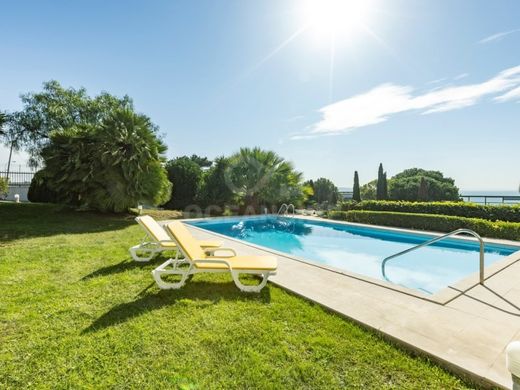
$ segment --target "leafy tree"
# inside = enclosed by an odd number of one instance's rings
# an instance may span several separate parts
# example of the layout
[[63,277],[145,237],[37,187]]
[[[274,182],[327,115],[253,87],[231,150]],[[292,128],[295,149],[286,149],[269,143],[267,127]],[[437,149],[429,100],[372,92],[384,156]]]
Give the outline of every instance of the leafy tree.
[[324,204],[328,204],[332,205],[336,204],[339,199],[339,193],[338,189],[333,182],[328,179],[324,178],[318,178],[314,183],[314,198],[319,205]]
[[167,162],[166,167],[168,174],[168,178],[173,185],[172,195],[170,200],[165,204],[166,208],[183,210],[188,206],[195,204],[195,198],[200,188],[202,177],[202,171],[200,166],[189,157],[185,156],[176,158]]
[[222,212],[225,207],[232,205],[234,198],[234,194],[226,182],[226,172],[230,164],[229,159],[222,156],[215,159],[214,163],[210,169],[204,173],[201,188],[197,198],[200,204],[204,207],[212,207],[219,208]]
[[356,170],[354,174],[353,194],[353,200],[358,202],[361,201],[361,196],[359,180],[358,172]]
[[13,115],[5,112],[0,112],[0,142],[6,146],[11,147],[16,150],[20,149],[19,148],[16,138],[16,134],[14,134],[12,123],[13,123]]
[[0,142],[10,149],[9,154],[7,170],[10,171],[11,158],[13,150],[17,152],[20,148],[17,136],[14,132],[12,124],[13,122],[13,116],[4,112],[0,112]]
[[380,163],[378,171],[378,176],[376,188],[376,199],[379,200],[384,200],[388,199],[388,190],[386,172],[384,172],[382,163]]
[[7,130],[5,129],[4,128],[7,123],[8,119],[8,117],[6,113],[0,112],[0,138],[2,139],[7,136]]
[[375,200],[376,198],[377,186],[377,180],[374,180],[361,186],[360,191],[361,199],[364,200]]
[[[29,163],[33,166],[37,166],[41,160],[40,152],[50,141],[51,132],[67,130],[75,126],[98,126],[110,117],[114,112],[124,109],[133,110],[132,100],[127,96],[119,98],[104,92],[93,98],[88,96],[85,89],[64,88],[56,81],[50,81],[43,84],[43,92],[31,92],[21,96],[23,106],[22,110],[12,114],[10,128],[10,140],[14,142],[14,147],[18,149],[22,148],[29,152],[31,158]],[[155,127],[150,122],[149,126]]]
[[101,211],[121,212],[142,202],[155,205],[164,203],[170,196],[171,186],[163,166],[165,146],[156,134],[156,128],[147,116],[137,114],[128,108],[115,111],[96,125],[90,124],[74,125],[65,129],[52,131],[49,135],[49,141],[41,152],[45,165],[43,174],[48,180],[47,184],[59,197],[59,201]]
[[389,198],[388,193],[388,187],[387,172],[384,172],[383,177],[383,183],[381,186],[382,190],[382,194],[384,198],[384,200],[387,200]]
[[394,176],[389,182],[390,198],[394,200],[402,200],[415,201],[419,200],[419,189],[424,178],[427,188],[427,201],[459,200],[459,191],[455,184],[453,179],[444,177],[442,173],[437,171],[428,171],[417,168],[410,168]]
[[212,161],[211,161],[206,157],[202,157],[195,154],[193,154],[190,158],[193,162],[197,163],[201,168],[208,168],[212,166]]
[[308,189],[302,185],[302,174],[294,170],[293,165],[271,151],[266,151],[259,148],[244,148],[230,157],[230,165],[226,171],[225,176],[228,187],[234,192],[237,203],[245,210],[260,212],[263,207],[273,208],[282,203],[302,204],[308,195]]

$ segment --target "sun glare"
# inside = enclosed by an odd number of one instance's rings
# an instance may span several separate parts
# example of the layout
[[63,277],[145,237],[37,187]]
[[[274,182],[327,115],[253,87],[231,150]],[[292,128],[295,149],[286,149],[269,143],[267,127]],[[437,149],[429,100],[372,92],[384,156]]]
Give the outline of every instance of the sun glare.
[[316,38],[331,39],[340,38],[349,39],[360,30],[366,24],[371,6],[369,0],[307,0],[303,11],[304,23]]

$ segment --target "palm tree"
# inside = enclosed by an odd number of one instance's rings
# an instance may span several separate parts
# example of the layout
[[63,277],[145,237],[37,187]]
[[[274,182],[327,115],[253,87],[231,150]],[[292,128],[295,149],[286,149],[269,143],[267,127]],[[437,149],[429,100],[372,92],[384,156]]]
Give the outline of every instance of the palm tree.
[[163,154],[166,148],[157,136],[150,119],[129,109],[122,109],[114,112],[98,126],[93,125],[75,126],[52,133],[48,144],[42,149],[41,154],[45,162],[44,172],[49,179],[49,188],[63,195],[63,202],[103,211],[121,212],[140,203],[157,205],[165,203],[170,197],[171,185],[167,178],[166,171],[163,166]]
[[293,165],[273,152],[255,148],[242,148],[230,158],[230,164],[225,175],[226,185],[234,192],[239,203],[250,210],[259,211],[261,206],[270,207],[286,202],[299,202],[304,200],[304,193],[302,183],[302,174],[295,171]]

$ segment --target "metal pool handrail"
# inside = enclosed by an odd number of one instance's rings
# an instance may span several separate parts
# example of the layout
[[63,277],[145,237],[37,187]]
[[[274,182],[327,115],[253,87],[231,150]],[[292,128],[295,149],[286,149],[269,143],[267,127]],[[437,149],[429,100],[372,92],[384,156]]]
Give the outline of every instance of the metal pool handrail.
[[[282,204],[278,211],[277,215],[281,215],[288,214],[289,212],[289,210],[292,206],[292,214],[294,217],[295,213],[295,207],[292,203],[290,204],[284,204],[286,203]],[[282,212],[283,210],[283,214]]]
[[288,205],[284,203],[283,203],[280,207],[278,211],[277,215],[280,215],[282,212],[283,209],[285,213],[286,211],[287,213]]
[[387,262],[392,259],[410,252],[421,248],[442,240],[451,236],[454,236],[463,233],[469,234],[478,239],[480,244],[479,265],[479,284],[484,285],[484,242],[480,235],[474,231],[469,229],[458,229],[447,234],[437,237],[408,249],[387,257],[383,260],[381,266],[383,276],[387,281],[391,281],[387,277],[385,271],[385,267]]

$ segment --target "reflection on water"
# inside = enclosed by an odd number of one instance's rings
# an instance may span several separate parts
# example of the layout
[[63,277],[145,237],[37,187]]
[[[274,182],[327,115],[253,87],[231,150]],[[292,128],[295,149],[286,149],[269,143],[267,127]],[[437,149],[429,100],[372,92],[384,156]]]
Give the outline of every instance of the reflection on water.
[[[229,227],[233,237],[241,238],[244,239],[250,237],[256,233],[274,232],[274,231],[282,233],[290,233],[298,236],[307,235],[312,232],[312,227],[307,225],[301,220],[295,218],[285,217],[281,217],[277,218],[267,218],[260,220],[241,220],[235,223],[231,222],[229,223],[230,227]],[[219,229],[225,229],[225,224],[220,224]]]

